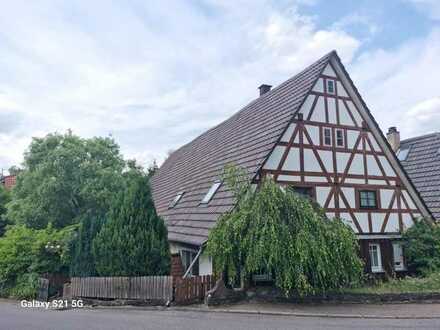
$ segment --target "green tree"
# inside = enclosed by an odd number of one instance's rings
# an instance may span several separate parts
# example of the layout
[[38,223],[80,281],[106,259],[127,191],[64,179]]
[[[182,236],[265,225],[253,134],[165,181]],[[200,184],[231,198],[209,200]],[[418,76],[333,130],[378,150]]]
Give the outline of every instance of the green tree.
[[148,176],[137,170],[127,172],[127,186],[123,194],[119,194],[118,200],[110,212],[107,220],[93,242],[93,253],[99,275],[104,276],[126,276],[157,275],[168,274],[170,265],[170,260],[166,226],[161,218],[157,214],[153,203]]
[[97,276],[96,263],[92,250],[92,244],[94,239],[99,232],[104,222],[104,217],[98,216],[88,213],[83,216],[79,223],[79,226],[77,234],[74,240],[72,240],[71,255],[70,272],[71,276],[76,276],[80,277],[89,276]]
[[78,222],[84,214],[91,210],[98,214],[104,214],[109,210],[114,195],[122,185],[122,175],[125,164],[119,151],[119,147],[113,139],[96,137],[89,139],[83,139],[69,132],[65,134],[50,134],[43,138],[34,138],[24,157],[23,169],[18,178],[13,193],[12,200],[8,207],[7,218],[18,224],[24,224],[32,228],[38,229],[45,228],[50,222],[56,229]]
[[11,175],[16,175],[20,174],[21,170],[18,166],[12,165],[14,166],[12,166],[8,169],[8,173]]
[[402,238],[404,242],[404,252],[409,269],[417,272],[417,273],[425,275],[431,272],[440,270],[440,227],[438,224],[432,223],[423,219],[420,219],[404,233]]
[[224,179],[235,194],[237,205],[233,211],[221,217],[216,226],[210,233],[208,243],[208,251],[212,255],[216,272],[226,272],[231,282],[237,282],[239,276],[247,277],[251,274],[262,270],[275,273],[275,285],[282,289],[286,295],[294,293],[301,295],[324,292],[328,290],[341,288],[358,282],[362,276],[362,263],[358,255],[358,245],[354,232],[339,219],[328,220],[310,201],[296,194],[290,189],[282,189],[270,179],[264,179],[256,191],[252,192],[247,182],[247,175],[235,167],[228,167],[225,171]]
[[11,223],[7,220],[6,213],[7,212],[6,205],[9,203],[10,199],[10,192],[6,189],[5,189],[3,185],[0,184],[0,236],[1,238],[4,234],[6,229],[6,226]]
[[31,229],[21,225],[16,225],[9,228],[4,236],[0,240],[0,295],[27,296],[34,296],[36,292],[35,280],[37,279],[39,274],[50,273],[67,273],[68,269],[68,261],[70,241],[74,230],[74,226],[70,226],[60,230],[56,230],[50,226],[46,229],[38,230]]

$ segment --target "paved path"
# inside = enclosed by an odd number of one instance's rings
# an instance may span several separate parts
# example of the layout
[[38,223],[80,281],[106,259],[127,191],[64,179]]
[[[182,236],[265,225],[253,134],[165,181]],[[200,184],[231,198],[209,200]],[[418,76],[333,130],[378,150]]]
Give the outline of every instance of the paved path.
[[171,310],[146,310],[134,308],[108,309],[78,309],[61,311],[38,309],[23,309],[17,303],[5,302],[0,302],[0,329],[5,330],[31,330],[96,329],[150,329],[165,330],[174,329],[193,330],[222,329],[233,330],[250,329],[254,330],[273,329],[355,329],[359,330],[368,329],[440,329],[440,320],[436,319],[379,319],[300,317],[267,315],[256,315],[233,313],[217,313]]

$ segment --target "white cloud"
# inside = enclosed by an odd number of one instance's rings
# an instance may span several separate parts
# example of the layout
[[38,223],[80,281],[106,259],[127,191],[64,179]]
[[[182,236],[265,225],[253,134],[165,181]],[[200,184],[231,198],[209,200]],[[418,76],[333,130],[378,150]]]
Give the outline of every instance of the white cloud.
[[109,4],[98,1],[66,3],[16,1],[4,6],[0,14],[0,117],[3,127],[0,131],[0,168],[21,162],[21,155],[32,137],[70,128],[77,134],[88,136],[112,134],[121,145],[125,157],[135,157],[147,165],[154,158],[161,161],[170,149],[175,149],[232,114],[257,96],[257,87],[262,83],[277,85],[332,49],[336,49],[382,128],[398,126],[404,138],[439,129],[439,107],[440,65],[440,30],[434,30],[426,37],[408,41],[394,49],[375,49],[359,54],[359,50],[365,41],[356,39],[348,31],[353,24],[363,24],[377,33],[370,21],[362,16],[344,18],[327,28],[317,28],[316,18],[302,15],[295,4],[304,0],[276,5],[267,1],[253,1],[251,11],[248,2],[208,0],[194,5],[181,1],[144,3],[135,1]]
[[[361,55],[349,68],[355,82],[363,95],[373,114],[383,130],[391,126],[398,126],[404,138],[425,134],[429,131],[440,130],[440,123],[439,118],[435,111],[421,111],[421,106],[432,105],[439,96],[440,76],[436,73],[440,71],[440,64],[437,60],[440,56],[440,30],[434,29],[428,37],[409,41],[395,49],[389,50],[378,49]],[[428,127],[423,123],[429,123]]]
[[[122,150],[127,157],[138,157],[147,164],[153,158],[163,159],[169,149],[176,148],[227,117],[257,96],[257,86],[262,83],[277,84],[288,78],[306,65],[333,49],[338,49],[342,57],[350,61],[359,46],[359,42],[341,29],[317,29],[312,18],[301,15],[293,2],[276,5],[266,1],[254,1],[250,10],[248,2],[231,2],[209,0],[195,4],[179,1],[171,1],[167,3],[130,1],[118,3],[78,1],[74,3],[41,1],[37,3],[25,1],[15,1],[3,6],[0,18],[0,111],[19,115],[17,120],[11,122],[7,133],[1,133],[0,142],[9,147],[0,149],[1,168],[21,161],[21,154],[32,137],[70,128],[77,134],[87,136],[112,134],[122,146]],[[314,3],[307,1],[296,1],[304,5]]]

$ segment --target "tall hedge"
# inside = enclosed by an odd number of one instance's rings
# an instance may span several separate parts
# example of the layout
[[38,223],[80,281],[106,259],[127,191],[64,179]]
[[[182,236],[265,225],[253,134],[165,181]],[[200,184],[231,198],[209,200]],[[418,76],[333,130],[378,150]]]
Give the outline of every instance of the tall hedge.
[[232,212],[223,216],[209,236],[208,249],[213,258],[216,272],[226,271],[231,282],[236,282],[239,276],[247,277],[262,270],[275,273],[275,285],[282,289],[286,295],[293,294],[301,295],[325,292],[327,290],[341,288],[358,282],[362,276],[362,263],[358,255],[358,246],[354,231],[338,219],[328,220],[310,201],[296,194],[290,189],[282,189],[270,179],[264,179],[258,189],[254,192],[236,177],[246,177],[238,168],[228,168],[225,172],[225,179],[236,195],[238,204]]
[[167,230],[164,222],[157,214],[153,202],[148,177],[144,175],[133,176],[123,194],[121,194],[112,208],[107,220],[93,242],[93,255],[96,262],[96,268],[100,276],[127,276],[160,275],[169,273],[170,263],[169,247],[167,239]]

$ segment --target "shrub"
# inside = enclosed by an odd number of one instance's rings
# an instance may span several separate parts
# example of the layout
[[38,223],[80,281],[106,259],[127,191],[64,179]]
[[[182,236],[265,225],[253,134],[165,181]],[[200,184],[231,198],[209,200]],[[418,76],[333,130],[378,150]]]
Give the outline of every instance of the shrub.
[[301,295],[319,293],[352,285],[362,279],[362,263],[358,255],[358,245],[354,232],[339,219],[328,220],[320,210],[307,199],[301,197],[289,189],[282,189],[270,179],[264,179],[254,194],[246,187],[245,180],[240,180],[236,177],[246,177],[241,170],[231,167],[226,169],[224,178],[235,193],[238,203],[232,212],[221,217],[217,225],[210,234],[208,242],[208,251],[212,255],[216,272],[226,271],[231,282],[236,282],[240,276],[246,276],[262,270],[275,272],[275,285],[282,289],[286,295],[293,293]]
[[38,283],[39,275],[35,273],[28,273],[26,274],[22,274],[17,277],[16,282],[14,286],[8,290],[7,294],[8,296],[20,299],[29,298],[36,298],[38,291]]
[[404,252],[409,269],[414,271],[419,274],[425,275],[431,272],[440,270],[440,226],[421,219],[418,221],[404,233],[403,237],[404,245]]
[[68,227],[62,230],[56,230],[51,227],[41,230],[36,230],[17,225],[9,228],[4,236],[0,240],[0,295],[6,295],[13,294],[21,297],[27,293],[32,297],[35,289],[33,280],[37,274],[39,275],[47,273],[67,273],[68,259],[69,252],[68,247],[72,235],[73,227]]

